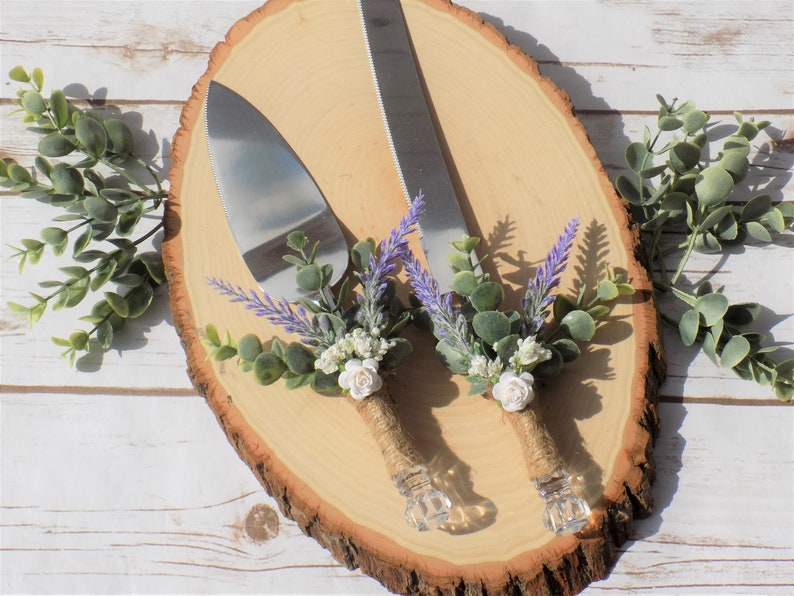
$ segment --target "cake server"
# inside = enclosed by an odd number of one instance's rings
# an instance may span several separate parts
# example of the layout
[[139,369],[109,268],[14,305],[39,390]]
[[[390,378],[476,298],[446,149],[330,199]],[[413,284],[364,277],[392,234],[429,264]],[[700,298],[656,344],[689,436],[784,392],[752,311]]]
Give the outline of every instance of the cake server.
[[211,166],[228,222],[242,257],[261,288],[273,297],[293,300],[307,293],[296,286],[294,265],[283,261],[282,256],[291,252],[285,245],[288,233],[297,230],[303,231],[311,242],[319,241],[317,263],[333,265],[334,276],[330,284],[335,283],[345,271],[348,263],[348,248],[343,234],[322,193],[302,162],[271,122],[245,98],[225,85],[213,80],[209,84],[206,96],[206,127]]

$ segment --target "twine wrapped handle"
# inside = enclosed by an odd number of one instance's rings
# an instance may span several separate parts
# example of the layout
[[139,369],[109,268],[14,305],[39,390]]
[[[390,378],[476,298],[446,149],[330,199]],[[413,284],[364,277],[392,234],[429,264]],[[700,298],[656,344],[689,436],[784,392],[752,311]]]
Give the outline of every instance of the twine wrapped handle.
[[364,421],[382,453],[387,470],[394,484],[407,501],[406,509],[404,515],[407,523],[421,532],[437,528],[447,521],[451,505],[450,500],[446,494],[433,487],[423,458],[417,449],[412,439],[402,426],[398,415],[396,402],[392,398],[386,381],[381,388],[369,396],[359,400],[349,397]]
[[[520,411],[505,413],[520,442],[524,460],[532,482],[545,502],[545,509],[542,520],[546,528],[558,535],[563,535],[578,532],[587,525],[590,515],[590,509],[585,499],[576,493],[573,480],[559,451],[553,438],[544,424],[535,401]],[[493,398],[489,391],[487,396]]]

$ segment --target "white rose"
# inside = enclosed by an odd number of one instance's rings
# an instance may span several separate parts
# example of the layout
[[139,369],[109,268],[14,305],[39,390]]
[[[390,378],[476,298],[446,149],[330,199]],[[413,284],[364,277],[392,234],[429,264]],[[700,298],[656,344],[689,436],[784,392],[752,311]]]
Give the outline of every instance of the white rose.
[[523,409],[531,402],[534,397],[534,391],[532,387],[534,380],[533,376],[527,372],[522,373],[517,377],[513,372],[507,371],[501,374],[498,383],[495,384],[492,390],[493,397],[501,402],[503,409],[509,412],[515,412]]
[[382,380],[377,372],[379,365],[375,359],[369,358],[362,360],[353,358],[347,361],[345,365],[345,369],[339,376],[338,382],[340,387],[344,389],[349,389],[351,397],[358,400],[365,398],[382,387]]

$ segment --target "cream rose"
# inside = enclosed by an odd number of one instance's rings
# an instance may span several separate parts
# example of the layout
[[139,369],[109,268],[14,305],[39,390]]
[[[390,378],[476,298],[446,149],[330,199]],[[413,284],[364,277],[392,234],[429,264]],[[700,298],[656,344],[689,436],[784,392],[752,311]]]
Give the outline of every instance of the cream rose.
[[503,409],[509,412],[515,412],[523,409],[531,402],[534,397],[533,383],[534,379],[530,373],[524,372],[517,376],[513,372],[507,371],[500,375],[499,381],[493,386],[492,393],[494,398],[501,402]]
[[339,386],[350,391],[350,395],[355,399],[359,400],[364,398],[381,388],[383,382],[378,373],[379,363],[373,358],[369,358],[362,360],[353,358],[347,361],[345,365],[345,369],[339,376],[338,382]]

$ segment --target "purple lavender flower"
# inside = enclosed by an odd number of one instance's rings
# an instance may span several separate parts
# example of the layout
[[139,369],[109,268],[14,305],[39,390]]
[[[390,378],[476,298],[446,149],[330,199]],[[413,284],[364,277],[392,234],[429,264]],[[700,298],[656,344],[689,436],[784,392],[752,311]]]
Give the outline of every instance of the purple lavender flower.
[[365,330],[370,331],[374,329],[380,330],[383,323],[383,306],[382,295],[386,291],[388,277],[394,272],[398,263],[408,255],[408,236],[416,229],[424,204],[424,198],[421,193],[411,204],[408,211],[388,237],[382,240],[377,251],[378,256],[370,255],[368,269],[357,274],[362,285],[362,290],[358,298],[360,304],[359,319]]
[[297,304],[295,308],[287,301],[274,298],[265,293],[260,297],[253,289],[247,292],[240,287],[215,278],[207,278],[207,282],[223,295],[229,297],[231,302],[244,304],[245,308],[252,311],[256,316],[264,317],[269,321],[284,328],[286,332],[300,335],[307,344],[327,347],[333,343],[334,339],[333,331],[323,327],[320,321],[310,315],[303,306]]
[[548,312],[548,307],[555,301],[551,291],[559,285],[562,272],[566,269],[567,263],[579,223],[579,217],[575,217],[565,227],[562,234],[546,257],[544,264],[539,267],[534,278],[529,281],[526,293],[521,302],[527,320],[526,331],[528,335],[536,335],[541,330]]
[[424,269],[418,259],[412,254],[407,254],[403,259],[403,264],[410,283],[417,297],[425,308],[434,326],[434,334],[441,341],[445,341],[456,351],[470,359],[477,355],[469,328],[464,316],[452,304],[452,295],[448,293],[442,295],[436,281],[428,271]]

